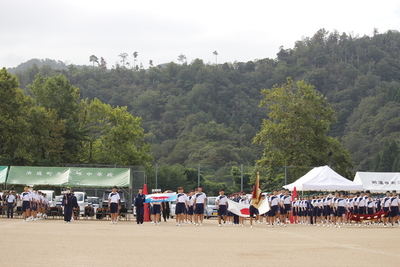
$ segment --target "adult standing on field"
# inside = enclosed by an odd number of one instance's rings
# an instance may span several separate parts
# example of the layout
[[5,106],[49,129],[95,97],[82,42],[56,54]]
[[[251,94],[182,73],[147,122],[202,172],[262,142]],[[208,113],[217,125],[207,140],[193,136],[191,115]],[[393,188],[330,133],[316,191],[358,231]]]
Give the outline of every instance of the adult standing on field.
[[7,218],[13,218],[14,207],[15,207],[16,202],[16,198],[12,191],[10,190],[8,193],[7,197],[6,195],[7,211]]
[[62,202],[62,206],[64,206],[64,219],[65,223],[70,223],[71,221],[71,220],[73,209],[78,207],[77,199],[76,198],[72,192],[70,187],[67,187],[65,193],[64,191]]
[[146,196],[143,193],[143,188],[139,188],[137,193],[134,198],[134,206],[136,209],[136,217],[137,223],[138,225],[142,225],[144,220],[144,205]]

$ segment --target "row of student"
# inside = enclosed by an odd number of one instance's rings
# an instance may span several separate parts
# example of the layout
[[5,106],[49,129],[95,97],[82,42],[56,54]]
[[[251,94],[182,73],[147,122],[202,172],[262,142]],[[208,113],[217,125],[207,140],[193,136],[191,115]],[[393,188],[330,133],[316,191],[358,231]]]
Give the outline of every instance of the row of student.
[[[192,223],[197,226],[202,226],[204,218],[204,212],[206,204],[206,194],[202,190],[202,186],[200,186],[194,190],[187,193],[184,193],[184,187],[178,187],[177,190],[178,191],[177,196],[175,209],[176,221],[176,226],[182,226],[186,223]],[[145,196],[141,187],[138,193],[134,197],[134,205],[136,209],[136,216],[138,226],[143,224]],[[164,202],[151,202],[150,205],[151,222],[155,225],[160,225],[161,218],[161,214],[164,208],[163,206]],[[154,193],[161,193],[161,191],[158,191]]]
[[20,195],[22,203],[22,207],[21,208],[24,222],[35,221],[39,219],[43,219],[47,217],[46,212],[49,206],[48,198],[46,198],[46,194],[37,191],[33,188],[25,187],[23,192]]
[[[206,194],[202,190],[202,186],[195,189],[184,194],[184,187],[178,187],[177,198],[175,212],[177,226],[182,226],[186,223],[193,223],[197,226],[201,226],[204,218],[204,211],[206,204]],[[269,196],[263,196],[263,198],[267,197],[272,209],[259,217],[258,211],[254,206],[250,205],[250,214],[256,216],[256,222],[264,217],[268,217],[268,221],[272,226],[276,216],[279,216],[280,220],[286,223],[290,210],[291,197],[288,190],[283,189],[279,195],[277,189]],[[218,226],[224,226],[228,224],[240,225],[244,225],[246,218],[234,214],[228,210],[228,199],[243,204],[251,204],[251,200],[247,198],[246,192],[235,193],[230,196],[226,196],[224,189],[221,189],[215,203],[218,207]],[[143,189],[141,187],[134,198],[134,204],[136,211],[137,224],[143,224],[144,206],[146,197],[143,193]],[[160,225],[160,215],[163,210],[162,202],[153,202],[149,204],[152,224]],[[250,224],[252,224],[252,215],[250,219]],[[157,191],[156,193],[161,193],[161,191]]]
[[[319,195],[318,197],[314,196],[313,198],[304,197],[293,202],[293,215],[298,217],[298,223],[307,224],[325,225],[330,226],[340,227],[341,224],[352,224],[351,220],[346,218],[346,213],[349,212],[353,214],[366,215],[371,215],[381,210],[386,213],[388,213],[388,215],[375,221],[383,224],[385,227],[389,225],[394,227],[395,223],[399,223],[400,215],[399,211],[400,201],[396,191],[391,192],[387,191],[385,197],[373,199],[367,190],[365,197],[363,192],[360,193],[360,197],[351,193],[345,198],[343,191],[340,195],[337,191],[333,196],[330,194]],[[362,196],[364,201],[359,201]],[[364,225],[368,226],[370,224],[367,223]]]

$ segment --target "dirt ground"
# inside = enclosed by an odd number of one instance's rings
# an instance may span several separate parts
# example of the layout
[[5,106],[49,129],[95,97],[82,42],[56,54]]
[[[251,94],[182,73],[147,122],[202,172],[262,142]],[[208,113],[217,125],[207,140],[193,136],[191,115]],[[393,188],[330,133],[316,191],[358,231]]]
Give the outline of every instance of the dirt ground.
[[12,219],[0,218],[0,229],[2,245],[0,252],[0,266],[151,266],[289,266],[400,266],[400,251],[399,247],[400,227],[388,228],[377,226],[369,228],[349,226],[337,228],[297,225],[290,225],[286,227],[269,227],[264,224],[249,228],[248,224],[243,227],[230,225],[218,228],[216,219],[205,220],[203,226],[186,225],[182,227],[176,227],[173,219],[158,226],[147,223],[139,227],[133,219],[119,221],[117,225],[111,225],[110,221],[81,219],[66,225],[62,220],[52,219],[24,222],[20,219]]

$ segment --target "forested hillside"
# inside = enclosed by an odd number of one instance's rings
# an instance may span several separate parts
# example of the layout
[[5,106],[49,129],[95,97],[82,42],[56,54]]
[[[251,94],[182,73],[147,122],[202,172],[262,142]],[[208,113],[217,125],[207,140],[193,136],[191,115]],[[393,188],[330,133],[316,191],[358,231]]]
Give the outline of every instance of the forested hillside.
[[151,143],[153,160],[160,164],[195,166],[199,164],[210,166],[221,166],[242,164],[251,165],[261,156],[262,147],[252,144],[253,138],[260,129],[261,121],[266,115],[266,110],[258,107],[262,96],[259,90],[285,83],[288,76],[295,80],[304,80],[327,97],[339,121],[331,127],[330,135],[339,138],[350,152],[357,171],[400,171],[399,154],[400,126],[400,34],[397,30],[384,33],[374,32],[372,36],[355,36],[334,31],[329,33],[322,28],[312,36],[296,41],[293,48],[280,48],[275,59],[266,58],[247,62],[238,62],[218,64],[205,64],[200,58],[186,64],[183,60],[180,64],[171,63],[146,69],[133,68],[122,63],[110,69],[93,65],[82,69],[71,65],[64,69],[56,69],[34,65],[24,71],[16,71],[23,89],[28,92],[36,74],[41,73],[44,77],[63,74],[72,85],[80,89],[81,98],[97,99],[113,106],[125,106],[132,115],[142,118],[142,126],[147,134],[145,141]]

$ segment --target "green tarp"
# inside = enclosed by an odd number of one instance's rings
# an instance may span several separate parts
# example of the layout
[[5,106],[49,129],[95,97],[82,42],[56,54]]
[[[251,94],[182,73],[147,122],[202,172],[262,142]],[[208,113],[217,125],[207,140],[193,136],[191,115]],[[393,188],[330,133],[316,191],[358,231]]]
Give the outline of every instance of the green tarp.
[[6,181],[7,174],[8,168],[7,166],[0,166],[0,183],[5,183]]
[[130,168],[82,168],[70,167],[72,168],[64,167],[27,167],[11,166],[9,174],[6,184],[38,185],[49,185],[79,187],[111,187],[115,185],[119,187],[131,187],[130,180]]
[[114,186],[123,187],[130,187],[130,168],[79,168],[73,167],[75,168],[70,168],[70,175],[68,183],[69,186],[92,187],[110,187]]

